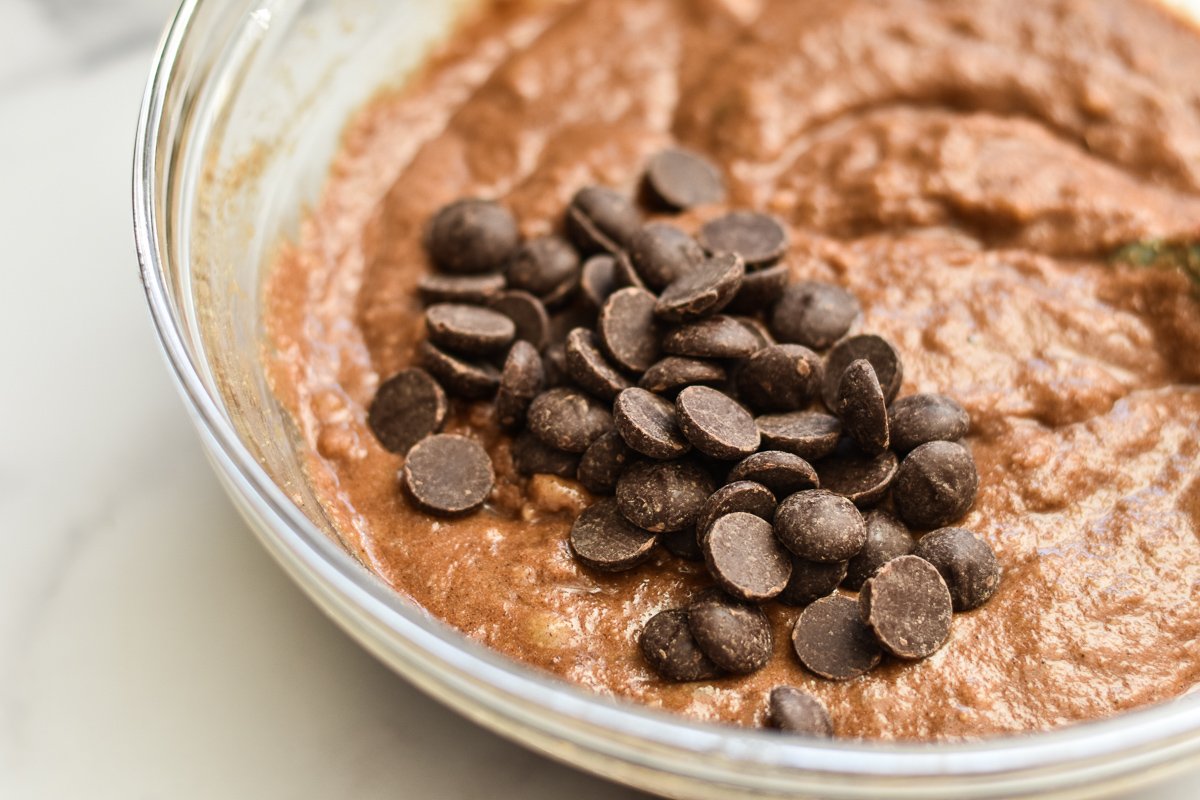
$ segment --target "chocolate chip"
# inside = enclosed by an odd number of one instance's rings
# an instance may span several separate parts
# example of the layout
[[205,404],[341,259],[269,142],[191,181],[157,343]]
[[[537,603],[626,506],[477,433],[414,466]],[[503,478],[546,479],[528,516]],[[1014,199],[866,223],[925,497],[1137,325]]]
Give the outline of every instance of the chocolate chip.
[[917,556],[907,555],[892,560],[883,566],[864,584],[859,597],[860,614],[884,649],[899,658],[910,659],[926,658],[938,650],[948,639],[952,620],[952,602],[946,583],[933,565]]
[[959,528],[944,528],[925,535],[916,546],[913,554],[926,560],[937,569],[948,586],[955,611],[967,611],[977,608],[991,598],[999,587],[1001,576],[1000,565],[990,545],[970,531]]
[[887,408],[883,392],[871,363],[864,358],[852,362],[843,372],[838,389],[836,410],[848,435],[865,454],[874,456],[888,449],[890,439]]
[[833,725],[827,709],[821,701],[812,695],[797,688],[789,686],[778,686],[770,692],[768,707],[768,720],[771,726],[783,732],[822,738],[829,738],[833,736]]
[[862,620],[857,601],[843,595],[836,594],[816,601],[803,610],[797,619],[792,635],[793,647],[801,663],[814,674],[832,680],[850,680],[863,674],[876,666],[881,660],[882,652],[871,631]]
[[546,385],[548,389],[568,384],[569,378],[567,373],[566,362],[565,342],[558,341],[550,344],[543,349],[541,354],[546,377]]
[[527,241],[515,253],[507,272],[508,284],[512,289],[527,291],[542,298],[556,291],[566,282],[577,283],[580,266],[579,256],[569,242],[557,235],[546,235]]
[[717,519],[735,512],[751,513],[768,521],[772,521],[777,503],[774,494],[763,485],[752,481],[737,481],[725,485],[718,489],[706,500],[697,517],[696,524],[698,538],[702,539]]
[[889,421],[891,432],[891,447],[898,452],[906,453],[923,444],[933,441],[954,441],[966,436],[970,422],[968,413],[958,402],[944,395],[936,394],[915,394],[895,400],[889,410]]
[[579,190],[572,199],[566,214],[566,231],[578,250],[588,254],[603,252],[615,253],[627,247],[632,235],[641,225],[641,216],[628,198],[612,189],[601,186],[590,186]]
[[476,275],[448,275],[434,273],[423,275],[418,279],[417,290],[424,304],[447,303],[459,303],[483,305],[503,291],[507,282],[503,275],[496,273]]
[[908,454],[900,464],[893,486],[892,494],[898,516],[914,528],[931,529],[945,526],[961,518],[969,509],[974,501],[978,487],[978,475],[973,457],[967,449],[957,443],[936,441],[919,446]]
[[511,319],[500,313],[478,306],[458,304],[435,304],[428,308],[425,315],[427,331],[431,341],[445,350],[466,356],[485,356],[501,350],[513,340],[515,333],[515,326]]
[[825,490],[805,490],[791,495],[781,502],[776,512],[774,523],[779,539],[789,550],[800,558],[824,563],[846,561],[858,554],[866,542],[866,527],[861,514],[849,500]]
[[806,407],[817,393],[821,385],[822,367],[820,358],[815,352],[801,345],[784,344],[765,347],[752,354],[739,371],[737,377],[739,397],[758,412],[790,412]]
[[541,440],[552,447],[571,453],[584,453],[590,444],[612,428],[612,417],[607,408],[588,396],[569,388],[555,388],[547,391],[535,398],[528,411],[528,428]]
[[634,450],[651,458],[668,459],[679,457],[689,451],[691,446],[680,430],[675,405],[644,389],[630,388],[620,393],[615,401],[613,410],[615,427],[627,444]]
[[716,592],[706,592],[687,608],[689,627],[698,646],[718,667],[731,674],[742,675],[757,671],[767,664],[773,652],[774,640],[770,624],[765,614],[757,607]]
[[689,628],[687,611],[680,609],[660,611],[646,623],[639,638],[639,647],[647,663],[659,676],[672,681],[694,681],[711,679],[720,676],[720,669],[699,649]]
[[615,489],[618,478],[636,456],[626,444],[618,432],[614,430],[604,434],[592,443],[584,453],[579,463],[577,474],[578,480],[590,491],[596,494],[611,494]]
[[417,442],[441,429],[447,412],[447,398],[440,385],[423,369],[412,368],[403,370],[382,383],[377,390],[368,412],[367,423],[383,447],[392,453],[405,453]]
[[408,451],[402,473],[402,481],[417,505],[427,512],[445,515],[465,514],[480,507],[488,497],[493,487],[495,479],[492,463],[486,451],[477,441],[460,435],[439,434],[425,437]]
[[816,471],[809,462],[798,456],[781,451],[769,450],[753,454],[740,462],[730,471],[728,478],[729,483],[745,480],[761,483],[778,496],[790,494],[794,492],[819,487],[819,480]]
[[511,451],[514,467],[519,474],[526,476],[541,474],[547,474],[570,479],[576,477],[580,459],[578,455],[559,450],[544,443],[530,432],[526,430],[517,435],[512,444]]
[[703,561],[703,554],[698,541],[696,531],[691,528],[660,534],[660,541],[666,550],[677,557],[685,560],[697,562]]
[[685,210],[696,206],[721,202],[725,196],[724,182],[720,170],[711,162],[697,153],[681,148],[672,148],[657,153],[649,160],[644,177],[644,186],[651,199],[655,204],[670,210]]
[[780,341],[800,344],[816,350],[825,349],[845,335],[861,311],[859,304],[855,297],[840,287],[831,284],[813,281],[803,281],[788,286],[771,314],[770,329]]
[[892,559],[912,553],[916,542],[904,525],[889,513],[877,510],[864,515],[867,532],[866,542],[860,553],[850,560],[846,576],[841,585],[851,591],[859,591],[864,583],[882,566]]
[[545,376],[542,360],[534,346],[527,341],[517,341],[510,349],[502,370],[495,400],[496,417],[499,423],[506,428],[517,428],[524,425],[529,405],[544,390]]
[[419,347],[419,356],[422,364],[450,394],[469,399],[485,399],[494,394],[499,383],[500,374],[495,367],[487,363],[474,363],[463,360],[444,352],[428,341],[422,341]]
[[738,255],[722,254],[704,260],[695,269],[680,276],[663,290],[657,302],[655,312],[662,319],[673,322],[681,322],[699,319],[719,311],[731,301],[740,286],[744,273],[744,264]]
[[614,256],[613,274],[616,289],[631,287],[647,290],[647,286],[635,269],[628,255],[624,250]]
[[544,304],[530,293],[522,291],[506,291],[490,301],[490,307],[512,320],[516,328],[515,339],[527,341],[540,350],[544,348],[549,340],[550,320]]
[[664,223],[651,223],[639,228],[630,241],[628,253],[634,269],[647,286],[656,291],[660,291],[681,277],[697,268],[706,258],[704,251],[695,239],[675,226]]
[[899,391],[903,377],[903,367],[897,351],[885,338],[871,334],[862,334],[843,339],[832,348],[825,360],[822,390],[823,400],[829,410],[837,410],[837,395],[842,375],[852,362],[865,358],[874,369],[885,398],[885,403],[891,403]]
[[862,453],[847,439],[841,442],[833,455],[817,463],[821,487],[848,499],[860,508],[872,506],[882,500],[896,477],[899,463],[894,453],[888,451],[872,457]]
[[602,399],[611,401],[623,390],[630,387],[630,381],[610,364],[601,351],[598,338],[592,330],[585,328],[576,328],[568,336],[566,342],[566,366],[568,374],[581,388]]
[[572,526],[568,540],[570,548],[576,559],[586,566],[600,571],[615,572],[631,569],[641,563],[649,557],[656,542],[656,535],[643,530],[627,521],[618,510],[616,502],[611,499],[603,499],[592,504],[579,515]]
[[715,316],[680,326],[671,331],[663,338],[662,347],[669,354],[702,358],[721,358],[725,359],[744,358],[761,348],[761,341],[751,330],[736,319],[726,316]]
[[770,332],[760,320],[754,317],[748,316],[732,316],[731,318],[743,325],[754,335],[759,344],[759,349],[773,346],[777,344]]
[[783,592],[777,598],[778,602],[797,607],[803,607],[831,594],[835,591],[846,575],[847,563],[843,561],[823,563],[793,557],[792,576]]
[[706,455],[721,460],[735,460],[754,453],[760,445],[760,435],[752,414],[734,400],[716,389],[704,386],[692,386],[682,390],[675,401],[679,428],[695,448]]
[[834,451],[840,438],[842,426],[837,418],[820,412],[808,411],[796,411],[788,413],[759,416],[756,420],[764,445],[777,450],[792,453],[810,461],[818,461]]
[[643,375],[638,383],[640,387],[659,394],[665,394],[684,387],[699,384],[723,384],[727,379],[727,372],[720,364],[710,361],[673,356],[669,356],[651,366]]
[[654,315],[655,297],[648,291],[634,287],[628,287],[613,293],[605,302],[599,315],[598,328],[601,343],[609,357],[620,367],[631,372],[643,373],[658,360],[660,354],[659,343],[660,329]]
[[427,248],[437,269],[453,273],[478,273],[500,271],[505,267],[519,245],[519,232],[513,215],[505,208],[494,202],[477,199],[462,199],[441,208],[433,217],[427,233]]
[[621,511],[629,521],[647,530],[655,532],[668,532],[682,530],[693,525],[702,505],[715,488],[711,476],[702,468],[690,461],[673,461],[669,462],[641,462],[633,465],[617,480],[616,497]]
[[702,226],[697,237],[701,245],[710,253],[733,253],[739,255],[748,266],[759,266],[772,264],[780,259],[788,248],[788,234],[782,223],[771,215],[748,211],[733,211],[709,221]]
[[580,279],[580,287],[582,295],[590,307],[597,310],[601,308],[608,297],[619,288],[616,273],[616,260],[612,255],[603,254],[593,256],[586,261],[582,267]]
[[777,596],[785,588],[791,573],[791,559],[776,538],[771,524],[760,517],[746,512],[735,512],[719,518],[713,523],[701,544],[709,571],[725,591],[742,600],[761,602]]
[[758,313],[775,305],[788,283],[790,276],[790,268],[785,264],[777,264],[763,269],[747,270],[738,292],[728,307],[729,310],[740,313]]

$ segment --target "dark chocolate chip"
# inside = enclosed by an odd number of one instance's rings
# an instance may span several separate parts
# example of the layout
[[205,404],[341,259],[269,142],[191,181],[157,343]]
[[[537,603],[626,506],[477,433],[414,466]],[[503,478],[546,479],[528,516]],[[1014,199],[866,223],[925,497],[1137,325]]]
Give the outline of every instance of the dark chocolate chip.
[[955,611],[967,611],[977,608],[991,598],[999,587],[1001,576],[1000,565],[990,545],[970,531],[959,528],[944,528],[925,535],[920,541],[913,552],[933,565],[940,573],[948,586]]
[[767,664],[773,652],[774,640],[770,624],[765,614],[757,607],[716,592],[706,592],[687,608],[689,627],[698,646],[717,666],[731,674],[744,675],[757,671]]
[[675,406],[668,401],[644,389],[631,388],[620,392],[614,404],[613,411],[615,427],[625,441],[634,450],[653,459],[669,459],[678,457],[689,451],[691,446],[680,429]]
[[776,512],[774,523],[779,539],[789,550],[800,558],[824,563],[848,561],[861,551],[866,541],[866,527],[861,514],[850,500],[825,490],[805,490],[791,495],[781,502]]
[[819,391],[822,373],[821,359],[815,352],[801,345],[783,344],[764,347],[750,356],[737,374],[737,384],[740,398],[758,412],[788,412],[805,408]]
[[546,391],[534,399],[529,409],[527,423],[530,431],[549,446],[572,453],[582,453],[597,439],[612,428],[612,416],[606,407],[584,394],[572,389],[560,387]]
[[377,390],[368,412],[368,424],[383,447],[393,453],[404,453],[421,439],[440,430],[444,422],[447,411],[447,400],[444,391],[428,372],[417,367],[403,370],[382,383]]
[[679,429],[699,452],[719,460],[734,460],[746,457],[758,449],[760,442],[760,434],[753,417],[742,405],[718,390],[705,386],[691,386],[682,390],[675,401]]
[[883,648],[900,659],[925,659],[938,650],[949,638],[953,612],[951,597],[944,580],[932,564],[917,556],[907,555],[892,560],[883,566],[864,584],[859,596],[860,614]]
[[692,526],[704,502],[715,489],[711,476],[702,468],[690,461],[673,461],[669,462],[640,462],[630,467],[617,481],[616,496],[619,507],[629,521],[649,531],[658,532],[678,531]]
[[882,566],[892,559],[912,553],[916,542],[913,537],[902,523],[886,511],[877,510],[864,515],[867,532],[867,540],[859,554],[850,560],[845,578],[842,582],[842,586],[853,591],[859,591],[864,583]]
[[941,394],[917,394],[897,399],[889,408],[889,421],[891,432],[891,447],[899,453],[906,453],[923,444],[933,441],[954,441],[966,436],[971,419],[965,409],[953,399]]
[[660,329],[654,314],[656,300],[653,294],[643,289],[628,287],[613,293],[605,302],[599,316],[598,329],[601,343],[609,357],[621,368],[636,373],[644,372],[658,360],[660,353]]
[[718,489],[706,500],[697,517],[696,526],[698,539],[703,539],[714,522],[719,518],[735,512],[744,512],[753,514],[769,521],[773,519],[776,506],[775,495],[763,485],[752,481],[738,481],[724,485]]
[[697,539],[696,531],[691,528],[660,534],[660,541],[666,550],[677,557],[690,561],[699,562],[703,561],[703,554]]
[[848,680],[858,677],[878,665],[882,657],[882,651],[871,631],[861,619],[858,603],[847,596],[835,594],[816,601],[803,610],[797,619],[792,635],[793,647],[801,663],[814,674],[832,680]]
[[777,343],[765,325],[757,318],[750,316],[732,316],[731,318],[737,321],[749,330],[756,338],[759,344],[759,349],[776,345]]
[[704,251],[692,236],[672,225],[664,223],[650,223],[639,229],[630,240],[628,254],[634,269],[647,286],[656,291],[660,291],[681,277],[697,268],[706,258]]
[[496,416],[499,423],[507,429],[523,427],[529,406],[545,387],[545,375],[542,359],[533,345],[525,341],[516,341],[510,349],[501,372],[499,387],[495,399]]
[[791,559],[775,536],[771,523],[756,515],[744,512],[735,512],[718,518],[711,526],[701,544],[709,571],[723,589],[739,599],[754,602],[761,602],[777,596],[786,586],[791,574]]
[[776,598],[780,602],[791,606],[804,607],[833,593],[846,575],[847,563],[843,561],[825,563],[793,558],[793,568],[791,577],[783,592]]
[[639,647],[647,663],[659,676],[672,681],[695,681],[711,679],[720,676],[720,669],[699,649],[689,628],[687,611],[680,609],[673,609],[660,612],[648,620],[639,637]]
[[652,365],[644,374],[638,382],[640,387],[659,394],[665,394],[687,386],[701,384],[723,384],[728,378],[727,372],[723,366],[716,362],[674,356],[670,356]]
[[829,410],[837,410],[837,395],[842,374],[851,363],[860,359],[866,359],[874,369],[885,398],[885,403],[891,403],[899,391],[903,377],[903,365],[895,348],[884,338],[871,334],[865,334],[849,337],[838,342],[830,351],[825,360],[822,389],[823,400]]
[[515,326],[511,319],[501,313],[478,306],[445,303],[429,306],[425,315],[427,329],[430,340],[436,345],[448,351],[469,357],[489,355],[501,350],[513,340],[515,333]]
[[495,479],[492,463],[485,449],[475,440],[460,435],[436,434],[421,440],[408,451],[402,473],[403,484],[419,507],[430,513],[446,515],[458,515],[473,511],[483,504],[492,490]]
[[570,381],[567,373],[566,360],[565,342],[556,341],[544,348],[541,353],[546,376],[546,388],[552,388],[565,385]]
[[418,280],[417,289],[422,301],[426,304],[444,303],[485,304],[504,290],[506,285],[506,278],[498,273],[475,275],[449,275],[433,273],[420,276]]
[[833,724],[825,705],[813,695],[791,686],[778,686],[770,692],[768,707],[768,720],[771,726],[783,732],[820,738],[829,738],[833,736]]
[[526,476],[541,474],[547,474],[569,479],[576,477],[580,459],[578,455],[559,450],[544,443],[530,432],[526,430],[518,434],[512,444],[511,451],[514,467],[519,474]]
[[920,529],[930,529],[943,527],[961,518],[970,508],[976,496],[979,481],[975,463],[970,451],[958,443],[935,441],[920,446],[909,453],[900,464],[891,490],[898,516],[912,527]]
[[631,287],[647,290],[647,286],[635,269],[628,255],[624,250],[614,256],[614,280],[616,289]]
[[427,247],[435,266],[442,271],[454,273],[483,273],[503,270],[519,245],[519,232],[513,215],[505,208],[494,202],[477,199],[462,199],[449,204],[438,211],[431,220],[427,235]]
[[580,387],[600,398],[609,401],[613,400],[621,391],[631,386],[630,381],[609,363],[601,351],[598,338],[592,330],[585,328],[575,328],[568,336],[566,342],[566,366],[568,374]]
[[576,559],[586,566],[599,571],[616,572],[631,569],[646,560],[650,555],[656,542],[656,535],[641,529],[626,520],[618,510],[616,502],[611,499],[602,499],[592,504],[579,515],[572,526],[568,539],[570,548]]
[[590,491],[596,494],[610,494],[614,492],[617,481],[621,474],[636,457],[632,450],[627,446],[618,432],[614,430],[605,434],[592,443],[584,453],[579,463],[577,474],[578,480]]
[[696,206],[721,202],[725,196],[724,182],[720,171],[711,161],[692,151],[680,148],[671,148],[655,154],[648,162],[644,178],[644,186],[650,198],[654,204],[670,210],[685,210]]
[[544,304],[530,293],[522,291],[506,291],[490,301],[490,307],[512,320],[516,329],[515,338],[530,343],[540,350],[546,347],[549,340],[550,320]]
[[762,266],[771,264],[779,260],[788,248],[788,232],[779,220],[771,215],[749,211],[733,211],[709,221],[702,226],[697,236],[699,242],[710,253],[731,253],[739,255],[748,266]]
[[508,285],[515,290],[524,290],[541,298],[558,289],[564,282],[577,281],[580,268],[579,256],[571,244],[561,237],[552,234],[529,240],[518,248],[507,271]]
[[816,350],[825,349],[845,335],[861,311],[858,301],[852,294],[835,285],[813,281],[803,281],[788,286],[771,314],[770,327],[775,336],[782,342],[797,343]]
[[566,230],[572,241],[579,250],[587,254],[603,252],[615,253],[627,247],[630,239],[642,222],[640,214],[628,198],[612,189],[601,186],[590,186],[579,190],[573,197],[566,214]]
[[664,337],[662,343],[663,350],[674,355],[704,358],[719,358],[726,359],[745,358],[760,349],[761,341],[750,328],[734,318],[720,315],[677,327]]
[[810,463],[796,455],[780,451],[768,450],[753,454],[735,465],[728,475],[728,483],[745,480],[761,483],[778,496],[783,496],[798,491],[817,488],[820,484],[817,473]]
[[586,261],[582,268],[580,279],[581,294],[590,308],[597,310],[601,308],[608,297],[619,288],[616,272],[616,258],[607,254],[594,255]]
[[843,371],[838,390],[836,410],[841,419],[846,432],[865,454],[874,456],[888,449],[890,438],[887,407],[882,390],[873,367],[865,358],[854,361]]
[[657,301],[656,314],[662,319],[673,322],[681,322],[699,319],[720,311],[731,301],[740,286],[744,273],[744,264],[739,256],[731,254],[721,254],[704,260],[695,269],[682,275],[665,288]]
[[439,382],[449,394],[469,399],[486,399],[494,394],[499,384],[500,372],[493,366],[485,362],[476,363],[463,360],[445,352],[428,341],[422,341],[419,346],[419,355],[421,363]]
[[862,453],[847,438],[840,443],[834,454],[817,463],[821,487],[848,499],[860,508],[869,507],[882,500],[896,477],[899,462],[894,453],[888,451],[872,457]]
[[788,413],[759,416],[756,421],[765,446],[797,455],[811,462],[820,460],[834,451],[838,443],[842,428],[841,423],[836,417],[816,411],[796,411]]
[[791,269],[785,264],[777,264],[763,269],[747,270],[738,292],[728,307],[729,310],[739,313],[757,313],[774,306],[788,284]]

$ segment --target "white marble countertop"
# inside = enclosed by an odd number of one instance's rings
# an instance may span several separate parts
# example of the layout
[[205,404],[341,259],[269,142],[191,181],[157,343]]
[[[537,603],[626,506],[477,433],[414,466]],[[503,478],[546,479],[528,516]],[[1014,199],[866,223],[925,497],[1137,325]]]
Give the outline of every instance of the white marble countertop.
[[[4,550],[0,560],[0,798],[385,798],[619,798],[637,795],[554,764],[476,728],[425,698],[352,643],[298,591],[253,540],[213,478],[157,350],[136,273],[130,222],[129,175],[135,115],[153,44],[175,0],[0,0],[0,254],[8,280],[0,299],[0,505]],[[1182,800],[1200,795],[1200,775],[1140,796]]]

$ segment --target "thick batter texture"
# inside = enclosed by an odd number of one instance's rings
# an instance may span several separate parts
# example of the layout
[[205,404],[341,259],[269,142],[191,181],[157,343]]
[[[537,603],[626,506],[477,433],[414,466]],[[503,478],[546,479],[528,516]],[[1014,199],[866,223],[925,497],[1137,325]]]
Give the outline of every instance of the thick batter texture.
[[[273,268],[267,288],[268,370],[308,449],[311,479],[350,550],[394,587],[448,623],[503,653],[592,689],[704,719],[756,724],[770,687],[800,685],[827,702],[839,736],[893,739],[952,739],[1050,728],[1172,698],[1200,683],[1200,302],[1181,273],[1111,264],[1108,255],[1126,241],[1200,235],[1200,34],[1147,2],[832,0],[582,0],[545,4],[495,2],[464,27],[403,90],[382,96],[352,120],[323,197]],[[660,681],[641,660],[635,639],[646,618],[710,584],[703,567],[662,554],[632,573],[601,576],[577,565],[565,545],[572,518],[589,499],[579,485],[554,478],[519,479],[487,405],[459,408],[449,428],[486,441],[500,478],[489,508],[464,520],[434,519],[412,508],[397,486],[401,457],[384,452],[365,425],[365,411],[380,380],[409,364],[424,330],[414,283],[427,268],[421,230],[438,206],[463,196],[496,197],[514,211],[529,236],[554,230],[573,191],[598,182],[633,191],[647,156],[674,142],[694,148],[724,166],[735,206],[773,211],[791,226],[793,275],[839,282],[862,299],[864,328],[890,338],[905,358],[904,393],[940,390],[969,409],[982,489],[964,525],[992,543],[1005,569],[1002,587],[988,606],[956,617],[950,642],[928,661],[886,666],[848,684],[824,682],[805,672],[790,651],[787,634],[798,611],[770,603],[778,653],[766,669],[747,677],[678,685]],[[690,230],[726,209],[704,208],[679,223]]]

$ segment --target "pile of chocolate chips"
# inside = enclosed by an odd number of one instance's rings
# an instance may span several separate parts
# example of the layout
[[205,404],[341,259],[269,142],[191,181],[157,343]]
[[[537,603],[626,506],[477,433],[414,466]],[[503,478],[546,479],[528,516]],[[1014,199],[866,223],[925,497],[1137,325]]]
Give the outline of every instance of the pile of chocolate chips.
[[[979,486],[975,462],[960,440],[969,430],[968,414],[955,400],[934,393],[897,398],[904,371],[897,349],[883,337],[850,331],[861,315],[857,298],[838,286],[814,281],[792,282],[783,263],[789,235],[778,219],[751,211],[734,211],[706,222],[695,236],[665,222],[646,222],[634,202],[607,187],[580,189],[566,211],[562,234],[522,241],[513,215],[496,203],[474,199],[455,201],[433,216],[425,242],[436,272],[420,279],[428,336],[420,350],[423,367],[407,369],[380,385],[368,422],[386,449],[407,454],[400,480],[416,504],[432,514],[470,513],[487,501],[495,479],[489,455],[475,439],[438,433],[447,414],[447,394],[468,400],[492,399],[496,421],[515,435],[511,453],[518,472],[575,478],[599,498],[574,520],[569,546],[578,562],[601,573],[633,569],[660,545],[680,558],[704,562],[716,585],[683,608],[660,611],[646,623],[639,644],[646,661],[665,680],[694,681],[754,672],[767,664],[774,650],[772,629],[760,606],[770,600],[801,608],[791,637],[795,653],[809,672],[829,680],[851,680],[876,666],[884,656],[920,660],[939,650],[950,634],[952,612],[974,609],[993,596],[1000,570],[990,546],[969,531],[949,526],[969,511]],[[652,158],[641,185],[644,203],[662,214],[724,200],[721,171],[694,153],[674,148]],[[818,700],[794,687],[777,687],[769,699],[768,718],[777,728],[829,735],[831,720]]]

